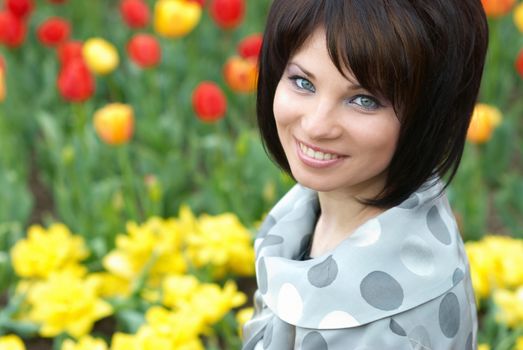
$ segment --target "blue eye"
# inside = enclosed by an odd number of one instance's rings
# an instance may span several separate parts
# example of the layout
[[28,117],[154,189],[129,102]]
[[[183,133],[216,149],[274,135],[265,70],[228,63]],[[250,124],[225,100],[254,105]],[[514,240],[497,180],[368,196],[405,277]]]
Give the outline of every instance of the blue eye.
[[369,96],[365,95],[359,95],[350,101],[352,102],[363,108],[367,110],[375,110],[379,108],[381,106],[380,103],[373,98]]
[[311,92],[315,92],[315,88],[313,84],[308,80],[304,78],[298,76],[294,76],[289,78],[291,79],[291,80],[297,88]]

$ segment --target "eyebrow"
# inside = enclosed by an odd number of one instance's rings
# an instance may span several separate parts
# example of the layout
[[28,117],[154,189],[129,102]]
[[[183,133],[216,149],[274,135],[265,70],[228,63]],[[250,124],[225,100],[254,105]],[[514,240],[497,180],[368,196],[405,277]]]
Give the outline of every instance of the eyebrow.
[[[304,68],[299,64],[293,61],[292,61],[288,63],[290,64],[288,65],[294,65],[298,67],[306,76],[312,78],[312,79],[316,79],[315,75]],[[357,84],[346,78],[346,79],[352,84],[348,86],[348,90],[365,90],[361,85]]]

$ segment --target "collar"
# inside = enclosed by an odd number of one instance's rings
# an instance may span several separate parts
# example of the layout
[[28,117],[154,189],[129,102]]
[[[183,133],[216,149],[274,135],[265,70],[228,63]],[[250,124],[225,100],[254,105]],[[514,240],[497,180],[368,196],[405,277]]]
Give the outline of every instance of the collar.
[[295,260],[313,234],[319,211],[318,193],[298,184],[291,189],[274,207],[266,217],[255,241],[256,257],[256,273],[259,290],[265,303],[280,319],[295,326],[318,329],[331,329],[355,327],[408,310],[443,294],[464,278],[466,262],[458,229],[445,194],[441,192],[443,184],[438,178],[426,183],[402,203],[365,222],[333,250],[321,256],[305,261]]

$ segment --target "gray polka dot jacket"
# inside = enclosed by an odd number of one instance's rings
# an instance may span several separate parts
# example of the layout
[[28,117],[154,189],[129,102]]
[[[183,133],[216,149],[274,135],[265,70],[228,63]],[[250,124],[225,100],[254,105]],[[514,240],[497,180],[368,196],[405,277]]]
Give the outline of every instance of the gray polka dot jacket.
[[319,212],[317,193],[298,184],[287,193],[268,214],[255,240],[257,290],[255,294],[255,312],[253,318],[245,324],[243,331],[243,350],[285,350],[290,349],[313,350],[383,350],[387,349],[460,350],[476,349],[477,318],[475,301],[470,278],[469,267],[462,240],[445,194],[438,195],[444,185],[437,179],[425,184],[401,204],[386,211],[364,223],[333,250],[321,256],[306,260],[299,259],[311,238]]

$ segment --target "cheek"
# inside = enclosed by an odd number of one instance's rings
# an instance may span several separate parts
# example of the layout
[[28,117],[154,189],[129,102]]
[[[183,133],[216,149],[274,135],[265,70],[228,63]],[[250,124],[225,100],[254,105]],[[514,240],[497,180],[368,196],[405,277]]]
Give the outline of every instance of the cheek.
[[293,105],[296,103],[295,99],[292,99],[290,93],[284,85],[284,82],[280,81],[275,92],[275,95],[273,103],[273,111],[278,129],[280,126],[284,126],[292,122],[295,116],[296,106]]
[[357,135],[358,142],[360,147],[384,159],[390,159],[394,154],[399,134],[399,122],[394,115],[387,116],[385,119],[383,115],[374,120],[370,120],[352,125],[354,134],[352,135]]

